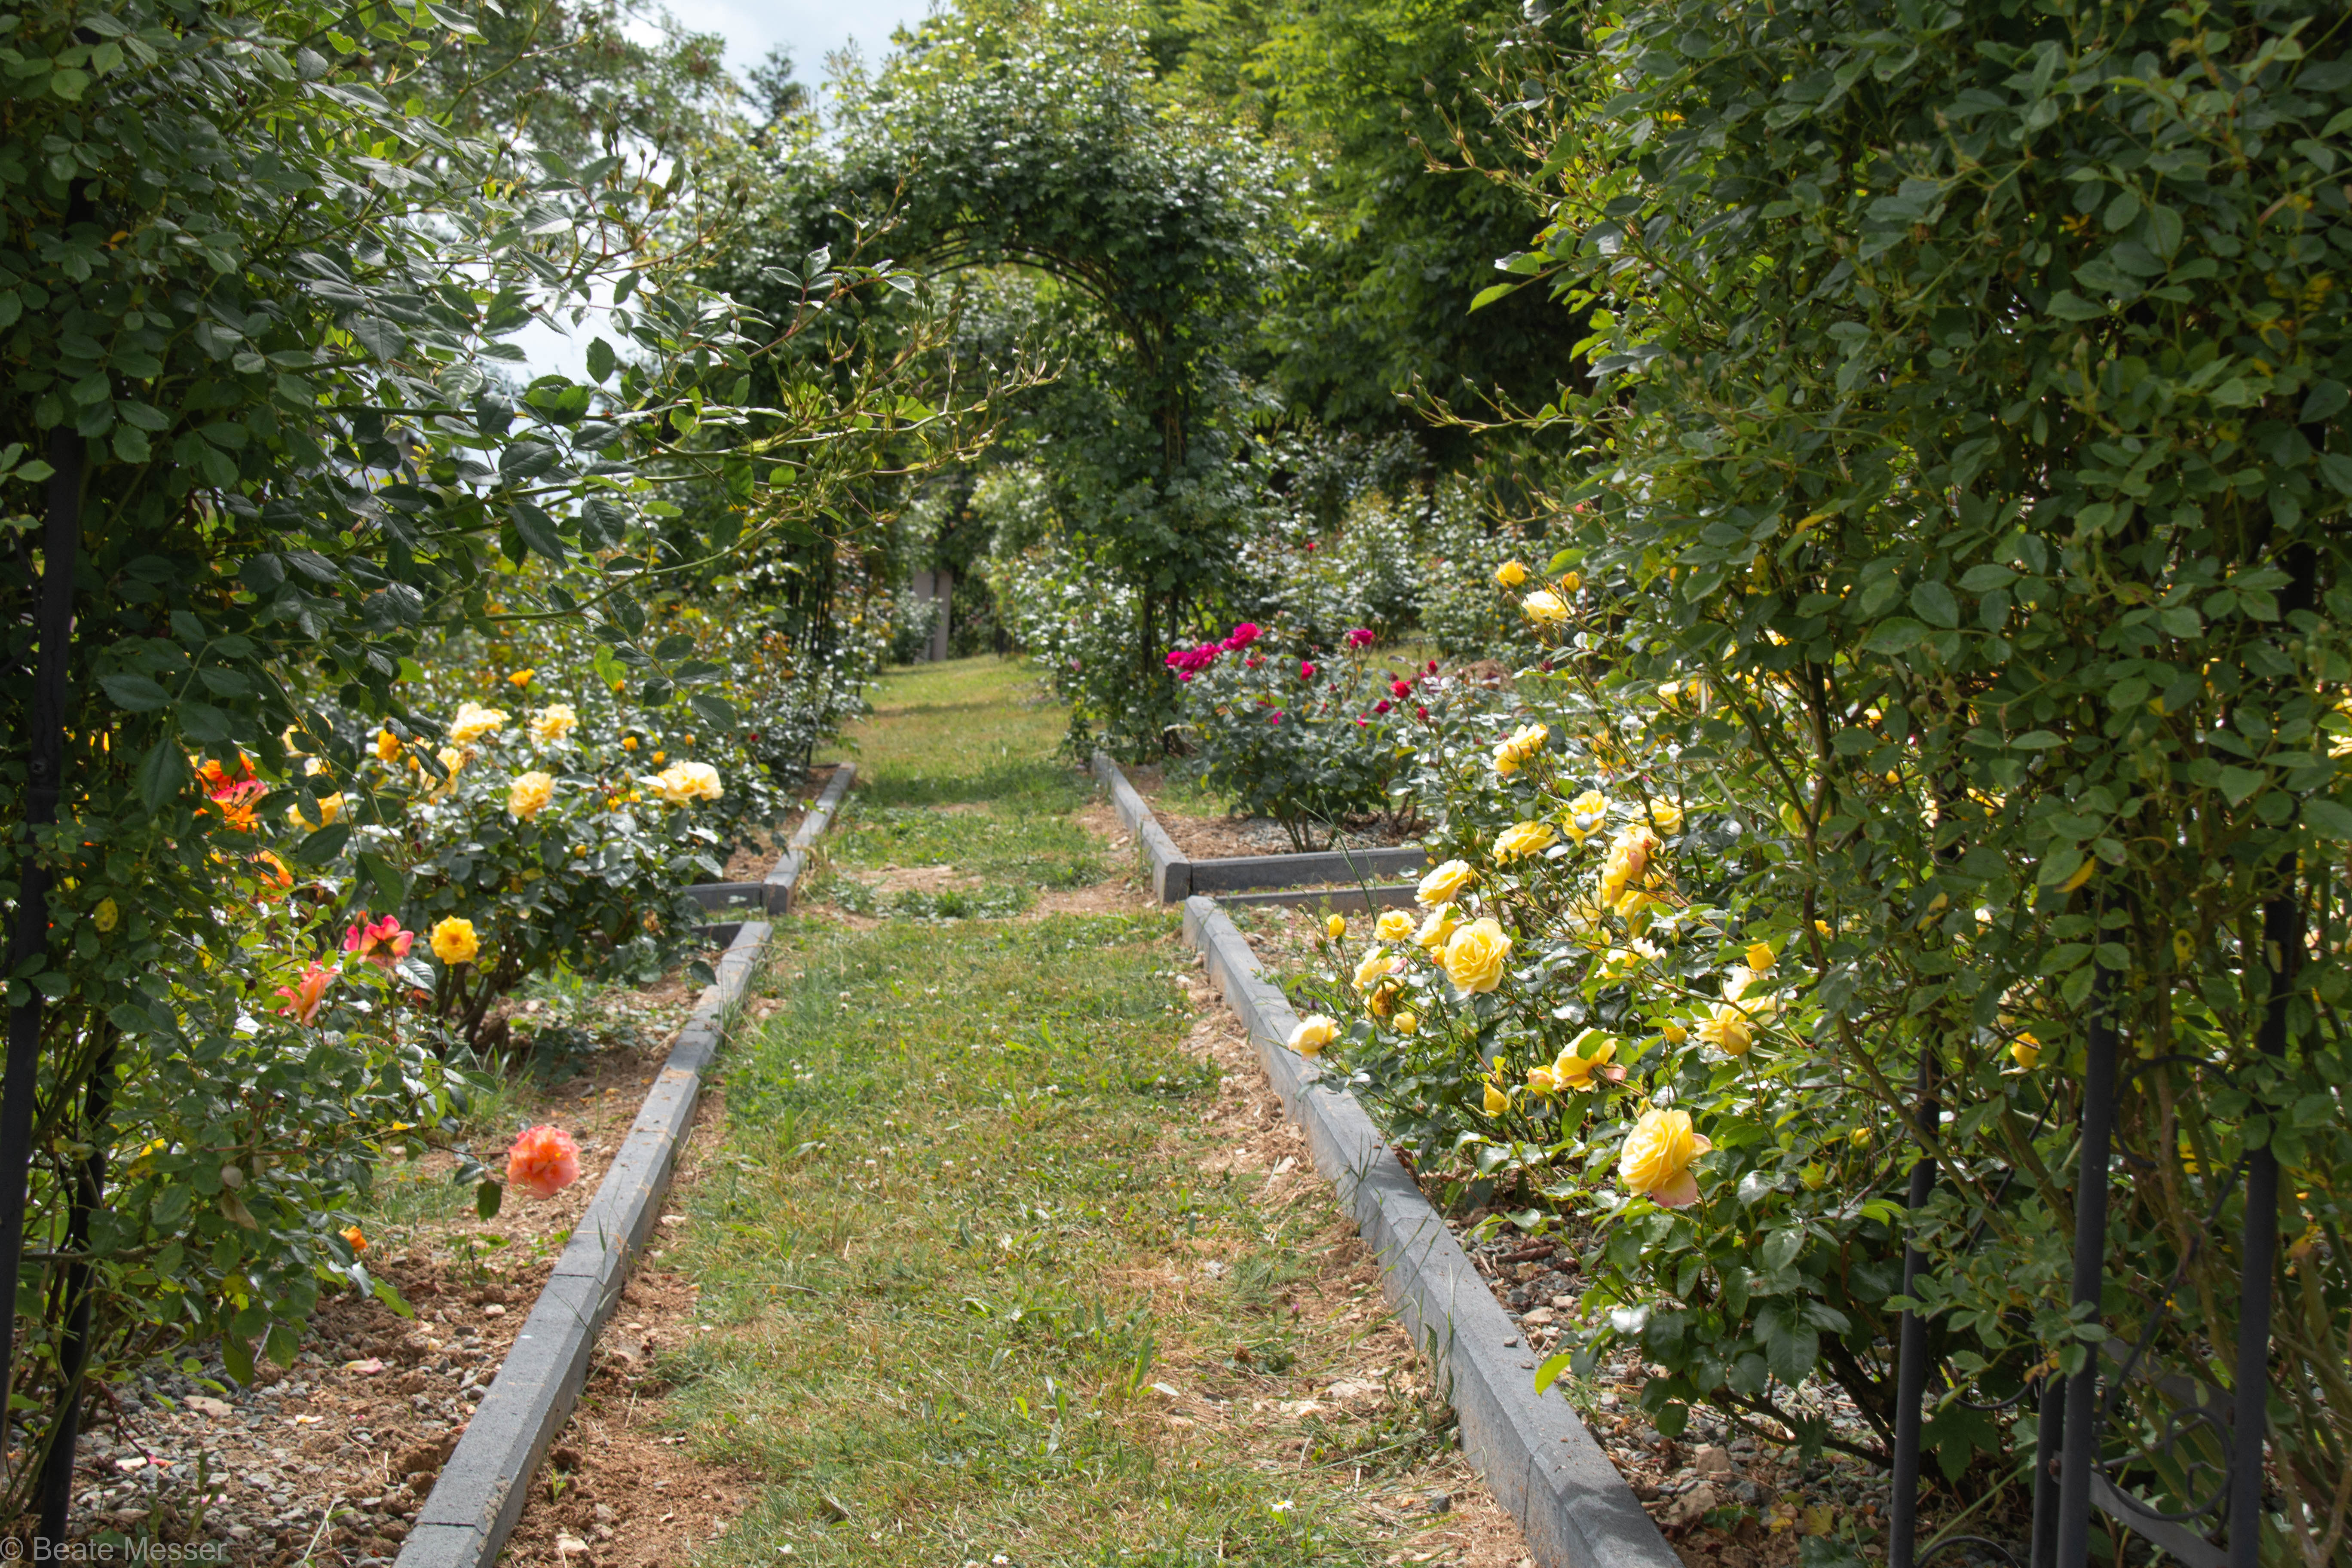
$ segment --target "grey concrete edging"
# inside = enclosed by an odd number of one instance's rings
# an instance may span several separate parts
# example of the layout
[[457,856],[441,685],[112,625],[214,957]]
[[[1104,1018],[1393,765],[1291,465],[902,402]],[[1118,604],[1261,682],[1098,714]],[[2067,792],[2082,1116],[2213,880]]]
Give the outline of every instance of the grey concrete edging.
[[1412,1338],[1428,1352],[1460,1422],[1464,1449],[1499,1502],[1518,1520],[1536,1561],[1549,1568],[1680,1568],[1681,1561],[1566,1399],[1534,1393],[1536,1358],[1454,1237],[1350,1093],[1286,1045],[1297,1018],[1282,992],[1265,979],[1244,939],[1213,899],[1197,895],[1184,900],[1185,938],[1203,954],[1211,980],[1241,1020],[1286,1110],[1305,1131],[1316,1165],[1333,1184],[1380,1261],[1383,1289]]
[[[692,1120],[702,1080],[772,932],[768,922],[747,920],[734,928],[715,975],[674,1045],[627,1134],[493,1381],[438,1477],[397,1555],[395,1568],[484,1568],[497,1560],[528,1499],[528,1485],[572,1407],[588,1375],[593,1347],[656,1223]],[[841,763],[766,882],[786,907],[810,844],[825,829],[855,776],[854,763]]]
[[1430,862],[1424,850],[1415,846],[1193,860],[1185,858],[1114,759],[1097,751],[1091,759],[1091,772],[1106,785],[1121,823],[1138,838],[1150,864],[1154,894],[1161,903],[1177,903],[1195,894],[1240,892],[1246,889],[1291,889],[1308,884],[1354,880],[1360,882],[1424,868]]
[[[856,775],[855,763],[837,763],[835,773],[808,811],[768,875],[759,882],[719,882],[690,885],[682,890],[708,911],[755,910],[768,915],[788,912],[792,890],[806,861],[808,848],[826,828]],[[711,932],[715,940],[728,940],[717,931]]]

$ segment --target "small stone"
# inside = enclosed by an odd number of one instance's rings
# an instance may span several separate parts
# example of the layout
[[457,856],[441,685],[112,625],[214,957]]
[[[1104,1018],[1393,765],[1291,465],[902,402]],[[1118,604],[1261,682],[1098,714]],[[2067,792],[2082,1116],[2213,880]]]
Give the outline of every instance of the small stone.
[[226,1401],[205,1395],[194,1395],[184,1401],[187,1407],[197,1414],[216,1419],[227,1418],[234,1415],[234,1408]]
[[1425,1501],[1426,1510],[1432,1514],[1441,1514],[1450,1511],[1453,1500],[1449,1493],[1442,1491],[1435,1491],[1427,1495]]
[[599,1503],[593,1506],[593,1514],[597,1522],[609,1524],[618,1517],[608,1505]]
[[505,1315],[506,1308],[500,1304],[492,1303],[482,1307],[483,1314],[488,1317],[498,1317]]
[[1719,1446],[1710,1444],[1698,1448],[1694,1460],[1694,1468],[1699,1475],[1728,1475],[1733,1469],[1732,1459],[1727,1450]]

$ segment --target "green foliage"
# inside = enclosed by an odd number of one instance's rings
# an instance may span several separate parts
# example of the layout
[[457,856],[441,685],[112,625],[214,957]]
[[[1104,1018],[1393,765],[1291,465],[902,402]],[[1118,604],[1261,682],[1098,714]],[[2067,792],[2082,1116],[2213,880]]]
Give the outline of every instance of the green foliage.
[[[83,1157],[109,1147],[159,1064],[185,1058],[256,1080],[299,1084],[300,1037],[272,1029],[234,1056],[206,1055],[219,1006],[275,973],[216,912],[252,899],[244,833],[193,787],[195,758],[250,756],[262,782],[321,826],[287,858],[321,866],[401,806],[363,788],[359,716],[436,738],[403,688],[431,631],[584,616],[633,678],[664,689],[688,679],[677,654],[639,647],[648,591],[743,540],[809,526],[910,422],[887,376],[743,409],[752,364],[793,321],[756,322],[679,275],[741,193],[704,184],[689,163],[645,167],[464,138],[447,118],[466,91],[468,28],[457,12],[131,1],[104,10],[36,5],[0,17],[0,50],[15,84],[0,143],[0,345],[12,367],[0,397],[9,428],[47,439],[39,461],[19,445],[0,459],[0,512],[15,559],[0,583],[10,668],[34,666],[32,599],[44,572],[70,572],[75,598],[59,825],[25,831],[30,679],[0,682],[0,803],[12,827],[0,852],[0,886],[13,895],[35,858],[54,874],[47,951],[16,955],[7,1000],[47,999],[23,1315],[35,1324],[16,1394],[44,1401]],[[229,1323],[240,1355],[251,1310],[298,1312],[310,1298],[281,1277],[307,1256],[331,1282],[330,1253],[311,1247],[253,1271],[183,1274],[169,1324]],[[614,305],[590,358],[593,384],[505,381],[516,331],[594,296]],[[82,508],[79,555],[42,560],[33,517],[53,465]],[[280,736],[299,727],[331,781],[357,780],[334,824]],[[807,313],[880,279],[869,268],[814,268]],[[98,1366],[136,1342],[138,1312],[102,1301]],[[313,1234],[345,1176],[283,1188]],[[688,526],[664,491],[689,483],[729,500]],[[422,58],[449,68],[412,97],[395,60]],[[283,1109],[289,1139],[324,1114],[320,1102]],[[338,1095],[348,1073],[322,1059],[319,1092]],[[112,1255],[98,1260],[101,1291],[125,1289]],[[12,1470],[12,1510],[37,1467]]]
[[[2103,1329],[2226,1386],[2237,1315],[2242,1161],[2266,1143],[2286,1167],[2271,1459],[2295,1527],[2263,1542],[2265,1559],[2289,1560],[2294,1534],[2339,1528],[2347,1277],[2343,1033],[2341,712],[2351,672],[2340,483],[2352,332],[2336,276],[2352,231],[2338,168],[2352,153],[2352,60],[2307,7],[1813,5],[1738,12],[1673,3],[1567,13],[1496,68],[1550,222],[1520,267],[1593,321],[1594,395],[1564,398],[1546,419],[1589,442],[1559,500],[1582,499],[1551,567],[1577,566],[1591,594],[1530,700],[1577,711],[1614,793],[1654,794],[1693,776],[1694,823],[1718,810],[1736,883],[1686,843],[1657,856],[1677,910],[1707,910],[1725,940],[1774,943],[1785,969],[1761,1042],[1836,1081],[1803,1095],[1874,1099],[1881,1127],[1908,1124],[1924,1079],[1940,1104],[1934,1199],[1901,1228],[1927,1249],[1932,1382],[1991,1394],[2047,1357],[2070,1370],[2090,1352],[2065,1312],[2070,1170],[2086,1025],[2101,995],[2126,1044]],[[1650,1285],[1693,1308],[1733,1288],[1704,1235],[1664,1229]],[[1696,1166],[1703,1205],[1731,1203],[1751,1152],[1738,1115],[1684,1100],[1718,1147]],[[2117,1426],[2159,1430],[2175,1395],[2140,1380],[2123,1384]],[[1627,980],[1647,1013],[1690,988],[1672,960]],[[1626,952],[1644,931],[1604,895],[1594,929]],[[2299,909],[2304,940],[2265,951],[2263,909]],[[1522,942],[1541,947],[1559,928],[1506,905]],[[1960,1431],[1952,1440],[2021,1447],[2031,1429]],[[2138,1483],[2177,1507],[2188,1483],[2167,1473]],[[2280,1050],[2259,1045],[2273,994]]]

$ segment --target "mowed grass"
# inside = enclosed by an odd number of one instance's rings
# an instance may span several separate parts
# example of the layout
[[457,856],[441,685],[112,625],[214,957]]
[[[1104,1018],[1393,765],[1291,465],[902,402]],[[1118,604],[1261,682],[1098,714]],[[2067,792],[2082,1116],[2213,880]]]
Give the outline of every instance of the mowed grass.
[[[1035,889],[1086,887],[1107,875],[1100,847],[1069,816],[1089,792],[1082,774],[1053,755],[1066,726],[1066,710],[1045,698],[1033,667],[1020,661],[984,657],[914,668],[886,677],[877,694],[875,717],[851,731],[861,773],[840,822],[820,848],[838,878],[830,889],[836,900],[863,913],[1018,912]],[[866,886],[876,870],[944,865],[980,880],[981,886],[941,897],[930,893],[872,894]]]
[[[1156,1382],[1202,1388],[1205,1365],[1228,1396],[1298,1396],[1276,1370],[1307,1376],[1319,1350],[1276,1298],[1307,1265],[1302,1244],[1331,1222],[1326,1202],[1260,1208],[1263,1178],[1201,1176],[1197,1107],[1215,1091],[1216,1075],[1175,1047],[1188,1014],[1171,984],[1183,957],[1171,919],[1156,914],[798,933],[775,1015],[730,1058],[728,1145],[691,1198],[683,1267],[702,1284],[703,1321],[715,1325],[677,1365],[676,1426],[701,1457],[752,1466],[771,1486],[705,1561],[823,1563],[1209,1564],[1368,1563],[1381,1560],[1351,1517],[1354,1468],[1424,1456],[1441,1445],[1423,1411],[1318,1428],[1312,1468],[1210,1442],[1180,1443]],[[1174,1298],[1151,1283],[1171,1264],[1199,1283]]]

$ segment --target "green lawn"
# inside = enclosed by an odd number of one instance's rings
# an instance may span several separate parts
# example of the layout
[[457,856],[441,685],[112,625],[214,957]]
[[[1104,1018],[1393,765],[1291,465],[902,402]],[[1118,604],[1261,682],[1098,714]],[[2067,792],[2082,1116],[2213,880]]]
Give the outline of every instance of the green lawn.
[[[1381,1309],[1371,1277],[1320,1183],[1202,1164],[1234,1148],[1239,1093],[1182,1044],[1197,1016],[1185,986],[1193,970],[1172,913],[1142,907],[1119,914],[845,926],[817,916],[784,921],[760,992],[778,1005],[725,1055],[726,1134],[690,1193],[673,1261],[700,1285],[703,1334],[670,1358],[667,1424],[699,1458],[752,1469],[763,1488],[701,1562],[768,1565],[1372,1564],[1391,1560],[1412,1526],[1370,1516],[1367,1500],[1449,1449],[1446,1413],[1410,1383],[1352,1410],[1301,1403],[1376,1352],[1401,1380],[1410,1359]],[[1054,752],[1062,716],[1026,703],[1034,683],[1016,665],[977,659],[891,677],[875,721],[858,731],[861,784],[840,861],[938,853],[974,865],[1027,844],[1028,869],[1061,853],[1085,791]]]

